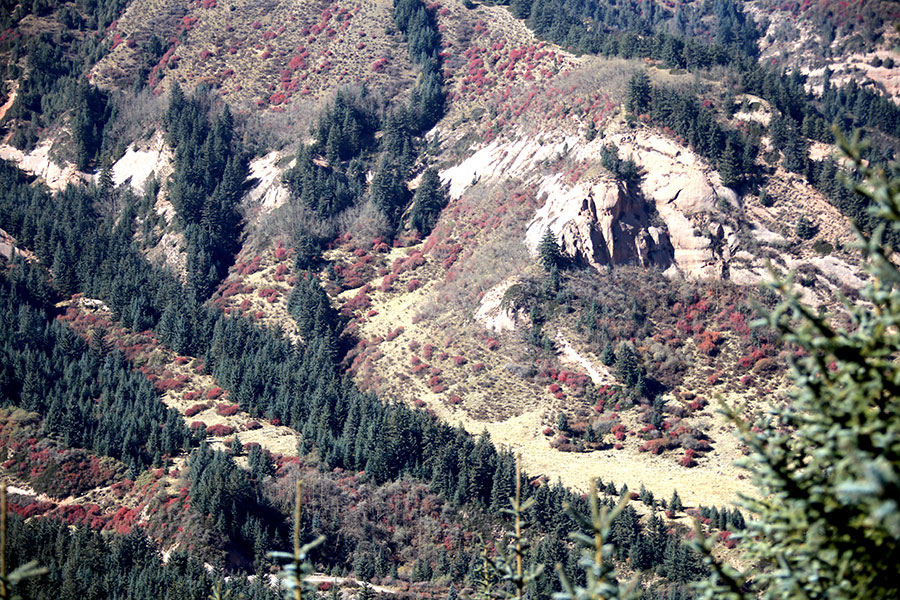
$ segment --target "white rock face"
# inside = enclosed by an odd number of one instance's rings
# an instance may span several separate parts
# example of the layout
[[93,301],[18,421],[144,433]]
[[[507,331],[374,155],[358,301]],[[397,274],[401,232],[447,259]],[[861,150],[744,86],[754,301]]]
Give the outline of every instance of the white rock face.
[[[283,169],[277,165],[283,157],[280,152],[274,151],[263,157],[252,160],[249,165],[250,179],[255,185],[248,193],[249,200],[254,204],[259,206],[265,211],[270,211],[284,204],[289,196],[289,190],[282,182]],[[295,160],[287,165],[288,169],[295,165]]]
[[714,213],[721,199],[733,206],[737,205],[737,198],[733,191],[721,185],[718,175],[701,157],[689,149],[650,131],[640,130],[611,136],[611,141],[619,147],[620,156],[631,157],[642,168],[641,191],[646,198],[655,202],[657,213],[666,226],[671,243],[674,249],[674,264],[686,275],[698,277],[717,277],[721,275],[721,266],[713,252],[709,239],[705,236],[694,236],[695,224],[693,219]]
[[560,174],[543,180],[539,194],[546,197],[545,203],[538,211],[527,229],[525,243],[534,255],[547,227],[556,235],[561,244],[563,253],[597,268],[611,264],[637,263],[645,266],[656,265],[666,269],[672,262],[672,247],[665,232],[649,225],[646,205],[642,199],[630,191],[621,183],[609,178],[603,178],[591,184],[577,184],[573,187],[564,186]]
[[157,132],[149,144],[130,144],[125,153],[112,167],[112,180],[118,186],[127,182],[135,192],[142,193],[147,180],[155,173],[161,183],[172,172],[174,157],[172,150],[166,145],[162,132]]
[[819,269],[823,274],[840,282],[840,284],[856,290],[862,289],[867,282],[859,277],[860,271],[859,267],[854,267],[835,257],[830,256],[810,258],[809,262]]
[[507,290],[519,280],[514,277],[504,281],[487,291],[482,298],[481,303],[474,315],[475,320],[483,324],[487,330],[496,332],[515,331],[517,315],[507,307],[503,305],[503,299]]
[[538,176],[537,167],[543,161],[562,154],[579,142],[580,138],[570,137],[548,141],[542,144],[532,137],[524,137],[514,142],[495,140],[460,163],[443,171],[440,175],[442,182],[450,184],[449,193],[452,200],[456,200],[475,182],[496,179],[500,180],[518,178],[525,180],[533,179]]
[[[673,268],[689,277],[721,277],[724,260],[739,250],[736,234],[714,224],[716,214],[740,206],[737,194],[722,185],[717,172],[701,157],[686,147],[651,130],[618,130],[587,143],[580,137],[546,134],[541,143],[533,137],[524,136],[516,141],[494,140],[465,160],[441,173],[442,180],[449,185],[451,202],[460,198],[470,186],[483,182],[514,180],[536,186],[543,203],[528,226],[524,241],[533,254],[547,227],[556,234],[566,254],[594,267],[627,263]],[[617,147],[621,158],[632,158],[641,168],[642,177],[637,187],[631,188],[606,175],[600,166],[602,146],[612,143]],[[564,157],[572,164],[584,167],[592,175],[570,184],[561,173],[547,175],[543,164],[558,157]],[[716,250],[710,240],[717,239]]]
[[73,164],[67,163],[65,167],[61,167],[52,161],[49,156],[53,140],[45,140],[27,154],[12,146],[4,144],[0,147],[0,158],[13,162],[21,169],[43,180],[51,190],[63,190],[70,182],[83,181],[89,177],[85,174],[77,170]]

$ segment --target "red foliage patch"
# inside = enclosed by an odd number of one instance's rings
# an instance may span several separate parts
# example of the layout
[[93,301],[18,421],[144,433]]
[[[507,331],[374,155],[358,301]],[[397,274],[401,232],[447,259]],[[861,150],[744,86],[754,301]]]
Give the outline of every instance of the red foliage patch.
[[230,405],[222,403],[218,403],[216,409],[216,413],[221,416],[232,416],[236,414],[240,411],[240,407],[237,405]]
[[227,436],[233,434],[235,430],[233,427],[226,425],[220,424],[216,424],[206,428],[206,434],[217,437]]
[[188,408],[184,413],[185,417],[192,417],[208,408],[208,405],[204,403],[198,403]]

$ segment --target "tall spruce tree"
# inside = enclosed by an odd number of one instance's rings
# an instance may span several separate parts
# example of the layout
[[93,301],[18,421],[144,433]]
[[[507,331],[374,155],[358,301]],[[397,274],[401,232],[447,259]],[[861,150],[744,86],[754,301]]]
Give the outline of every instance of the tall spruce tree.
[[558,267],[561,261],[561,255],[560,248],[555,235],[548,226],[539,244],[538,249],[539,260],[546,271],[550,272],[554,267]]
[[649,109],[651,96],[651,85],[648,75],[642,71],[638,71],[633,74],[629,80],[627,89],[626,110],[633,114],[640,114],[645,112]]
[[424,172],[419,186],[414,195],[414,200],[410,215],[410,224],[424,237],[428,235],[436,224],[441,212],[447,203],[446,191],[442,185],[436,168],[428,168]]

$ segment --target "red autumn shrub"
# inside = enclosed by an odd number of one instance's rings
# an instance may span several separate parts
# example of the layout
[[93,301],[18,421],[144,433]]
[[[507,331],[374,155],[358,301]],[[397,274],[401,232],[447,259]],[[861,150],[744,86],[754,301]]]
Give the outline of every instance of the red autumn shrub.
[[391,291],[394,284],[398,278],[397,274],[392,273],[387,275],[383,278],[379,288],[380,291],[385,292]]
[[181,387],[183,384],[175,379],[165,379],[159,380],[155,382],[154,387],[158,390],[163,392],[175,390]]
[[255,421],[251,421],[247,423],[246,422],[245,428],[249,431],[260,429],[262,428],[262,426],[259,422]]
[[190,429],[204,429],[207,427],[206,426],[205,422],[201,421],[193,421],[190,425]]
[[207,391],[206,398],[211,400],[219,398],[223,394],[224,390],[220,387],[216,386]]
[[689,407],[693,410],[699,410],[703,408],[707,405],[707,401],[704,397],[699,397],[689,403]]
[[473,363],[472,368],[473,372],[478,373],[484,371],[485,367],[485,365],[483,362]]
[[408,292],[413,292],[421,287],[421,281],[417,279],[412,279],[407,283],[406,288]]
[[462,366],[466,364],[468,362],[466,358],[460,355],[457,355],[453,357],[453,361],[456,366]]
[[187,409],[184,413],[185,417],[192,417],[209,407],[204,403],[200,403],[192,406]]
[[240,407],[237,405],[230,405],[222,403],[217,404],[216,413],[221,416],[232,416],[236,414],[240,411]]
[[449,404],[454,405],[458,405],[462,403],[462,400],[460,396],[456,395],[451,395],[448,401]]
[[230,426],[222,424],[216,424],[206,428],[206,433],[211,436],[220,437],[231,435],[234,433],[235,429]]

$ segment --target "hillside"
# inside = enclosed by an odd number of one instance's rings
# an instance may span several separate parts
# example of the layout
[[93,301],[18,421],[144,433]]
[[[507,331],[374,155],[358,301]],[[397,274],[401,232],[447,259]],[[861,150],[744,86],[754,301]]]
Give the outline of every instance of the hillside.
[[[561,590],[553,565],[578,578],[578,550],[566,536],[578,527],[563,505],[589,510],[585,494],[598,476],[608,505],[626,486],[634,502],[613,527],[614,560],[621,577],[640,573],[647,598],[693,597],[686,584],[709,574],[688,542],[691,517],[699,517],[719,559],[746,568],[735,539],[745,527],[738,497],[760,493],[739,462],[753,453],[720,408],[734,406],[755,433],[774,407],[790,407],[795,389],[788,365],[801,354],[773,328],[754,322],[779,302],[767,283],[791,273],[790,291],[837,326],[848,326],[870,283],[854,230],[870,233],[881,223],[843,182],[858,175],[837,157],[832,127],[863,132],[865,164],[886,166],[900,148],[900,69],[893,3],[732,1],[585,3],[551,0],[495,2],[388,0],[118,0],[80,1],[3,7],[0,127],[0,299],[8,310],[0,356],[0,477],[10,485],[16,532],[64,538],[53,523],[78,526],[94,549],[139,537],[147,549],[106,569],[129,569],[159,586],[190,571],[183,597],[205,597],[220,574],[234,593],[268,599],[277,562],[266,553],[290,547],[294,482],[307,482],[301,535],[328,539],[311,557],[320,591],[363,597],[360,580],[389,596],[476,597],[485,563],[509,522],[500,512],[514,489],[516,455],[526,472],[536,544],[528,560],[546,567],[526,596],[541,599]],[[90,585],[88,572],[70,573],[57,554],[38,557],[55,565],[27,597],[44,598],[54,585]],[[92,589],[139,597],[153,588],[120,580]],[[17,541],[16,556],[33,556]]]

